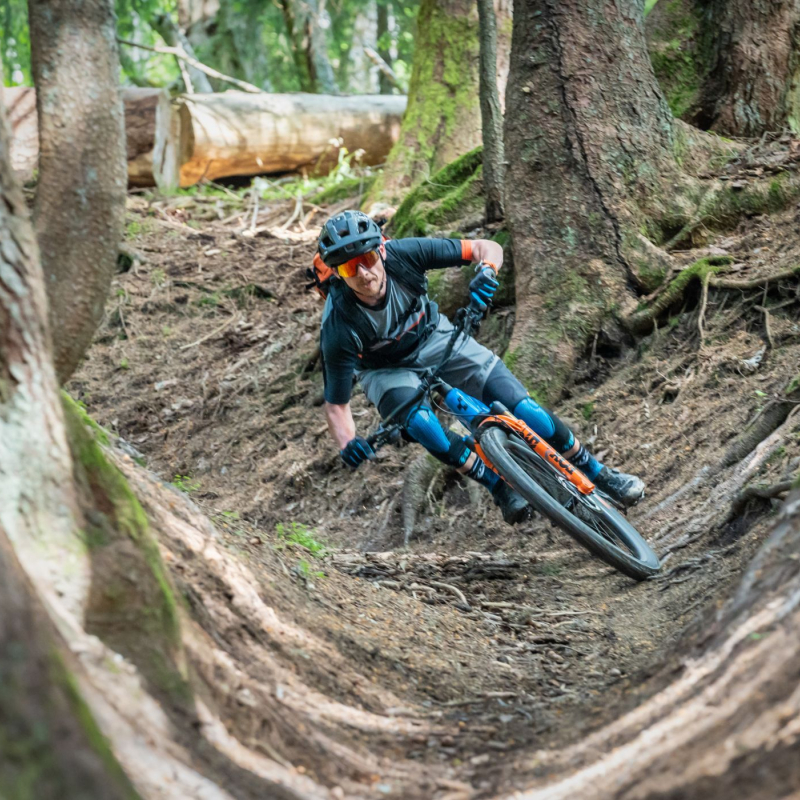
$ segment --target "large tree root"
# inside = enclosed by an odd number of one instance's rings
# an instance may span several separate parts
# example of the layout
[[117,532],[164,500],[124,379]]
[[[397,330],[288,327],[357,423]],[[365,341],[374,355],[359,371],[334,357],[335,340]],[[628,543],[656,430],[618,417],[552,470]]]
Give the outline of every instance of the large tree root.
[[795,722],[800,714],[800,694],[797,690],[797,665],[800,659],[800,562],[792,557],[800,545],[800,493],[789,498],[772,534],[744,576],[737,593],[703,643],[667,687],[629,713],[566,749],[537,752],[535,760],[520,759],[516,776],[519,781],[528,769],[532,787],[513,796],[518,800],[555,800],[579,797],[585,800],[682,797],[708,800],[789,796],[800,782],[800,731]]

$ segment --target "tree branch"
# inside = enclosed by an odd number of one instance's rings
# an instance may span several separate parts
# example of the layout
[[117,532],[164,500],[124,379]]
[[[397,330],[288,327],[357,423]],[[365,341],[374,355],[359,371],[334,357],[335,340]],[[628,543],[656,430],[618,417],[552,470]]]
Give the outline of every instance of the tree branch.
[[386,62],[375,50],[364,44],[363,49],[368,58],[378,67],[382,74],[386,76],[391,83],[400,90],[403,94],[407,94],[409,88],[402,84],[400,80],[392,69]]
[[261,89],[249,83],[221,73],[203,64],[196,59],[190,56],[181,47],[166,47],[146,45],[117,37],[117,41],[122,44],[146,50],[160,54],[170,55],[185,62],[193,68],[210,76],[229,83],[249,93],[265,93]]

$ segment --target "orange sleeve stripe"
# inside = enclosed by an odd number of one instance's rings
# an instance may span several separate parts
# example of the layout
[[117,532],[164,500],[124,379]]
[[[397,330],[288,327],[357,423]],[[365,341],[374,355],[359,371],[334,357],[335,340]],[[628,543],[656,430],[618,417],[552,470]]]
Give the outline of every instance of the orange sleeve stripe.
[[461,240],[461,256],[462,260],[467,261],[472,261],[472,240]]

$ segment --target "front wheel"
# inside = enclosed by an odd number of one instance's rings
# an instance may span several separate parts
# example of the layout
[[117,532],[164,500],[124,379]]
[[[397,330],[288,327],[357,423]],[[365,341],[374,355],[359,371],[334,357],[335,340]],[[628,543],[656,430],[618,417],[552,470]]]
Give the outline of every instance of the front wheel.
[[500,475],[536,509],[568,533],[581,544],[608,564],[634,579],[643,580],[657,573],[660,567],[659,559],[635,528],[597,491],[585,495],[530,448],[522,438],[495,425],[484,432],[480,440],[481,447]]

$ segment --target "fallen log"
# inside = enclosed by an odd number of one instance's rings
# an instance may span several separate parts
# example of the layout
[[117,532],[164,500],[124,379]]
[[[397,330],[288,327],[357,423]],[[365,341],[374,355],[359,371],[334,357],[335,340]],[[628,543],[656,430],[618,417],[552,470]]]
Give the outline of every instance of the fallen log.
[[122,93],[125,110],[125,119],[129,185],[145,187],[154,185],[165,191],[177,187],[179,181],[181,152],[181,130],[184,113],[182,109],[171,104],[168,92],[164,90],[144,88],[127,88]]
[[336,96],[308,94],[251,94],[235,91],[221,93],[183,96],[177,102],[188,111],[188,125],[183,132],[180,186],[189,186],[203,179],[211,180],[220,177],[293,171],[305,167],[315,167],[323,171],[336,163],[338,148],[330,140],[338,140],[350,152],[364,150],[363,164],[382,164],[396,139],[406,103],[406,97],[383,95]]
[[[122,91],[125,113],[126,139],[129,186],[157,186],[164,191],[178,186],[179,177],[182,115],[186,113],[183,109],[172,105],[167,90],[144,88],[129,88]],[[28,87],[7,87],[3,89],[3,101],[9,112],[12,134],[10,153],[13,172],[21,182],[32,180],[38,164],[39,146],[35,89]]]
[[35,91],[28,87],[0,87],[3,104],[7,110],[9,123],[12,133],[9,156],[12,170],[19,181],[23,183],[32,179],[38,164],[38,124]]

